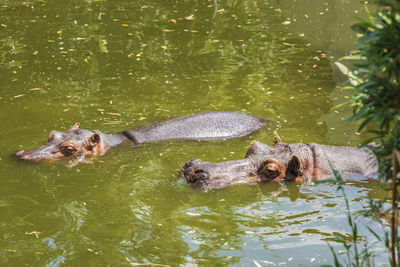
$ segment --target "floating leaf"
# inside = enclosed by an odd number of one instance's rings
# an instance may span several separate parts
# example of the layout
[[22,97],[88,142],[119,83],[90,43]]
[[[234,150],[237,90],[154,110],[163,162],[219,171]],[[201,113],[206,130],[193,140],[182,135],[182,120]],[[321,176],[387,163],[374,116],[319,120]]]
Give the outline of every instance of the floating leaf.
[[39,239],[39,235],[43,232],[33,231],[29,233],[27,232],[24,233],[27,235],[35,235],[37,239],[38,237]]
[[13,99],[18,98],[26,95],[24,94],[19,94],[21,95],[17,95],[12,98],[15,98]]
[[194,20],[194,15],[190,15],[190,16],[185,17],[186,20]]

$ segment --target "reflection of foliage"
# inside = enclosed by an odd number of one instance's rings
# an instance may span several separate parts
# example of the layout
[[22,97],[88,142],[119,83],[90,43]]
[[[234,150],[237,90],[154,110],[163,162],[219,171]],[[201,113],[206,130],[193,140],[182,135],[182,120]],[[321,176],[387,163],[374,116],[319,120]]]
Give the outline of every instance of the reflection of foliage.
[[5,39],[1,41],[0,42],[1,44],[2,42],[2,49],[0,49],[0,64],[2,65],[6,65],[10,67],[14,67],[15,68],[23,64],[23,62],[22,61],[18,61],[12,60],[8,62],[8,58],[7,56],[8,54],[12,55],[16,55],[20,53],[24,52],[24,45],[20,42],[17,40],[9,39]]
[[[339,67],[348,77],[352,85],[348,87],[356,92],[354,99],[353,106],[355,113],[351,119],[357,119],[362,121],[360,131],[368,125],[373,125],[378,130],[373,130],[374,138],[380,140],[374,148],[380,162],[380,172],[385,181],[392,183],[392,192],[390,201],[392,205],[391,210],[391,237],[386,237],[385,243],[390,251],[390,259],[393,267],[400,262],[399,245],[398,241],[399,237],[397,232],[398,226],[398,191],[397,187],[399,175],[400,127],[400,87],[399,83],[400,71],[400,7],[398,1],[385,0],[376,2],[380,8],[375,20],[370,14],[369,21],[363,20],[353,25],[353,29],[362,36],[359,41],[360,47],[357,54],[346,58],[354,61],[355,70],[349,71],[344,65],[337,63]],[[373,215],[372,211],[385,214],[379,201],[371,201],[371,211],[365,214]],[[360,264],[356,259],[355,265]]]
[[[267,24],[266,17],[256,13],[252,14],[249,10],[267,10],[264,3],[256,3],[249,1],[232,1],[219,7],[221,11],[213,19],[214,7],[208,2],[188,1],[183,4],[162,1],[149,3],[142,5],[129,2],[82,2],[72,7],[66,2],[60,3],[43,1],[43,3],[28,4],[16,7],[8,7],[2,16],[7,21],[13,21],[9,15],[18,10],[29,17],[31,22],[27,25],[9,25],[5,30],[9,38],[24,44],[26,54],[31,54],[29,61],[21,64],[24,68],[20,73],[23,77],[25,65],[36,67],[32,75],[35,80],[53,79],[85,82],[89,79],[100,80],[103,87],[111,80],[129,79],[138,81],[149,80],[156,75],[162,77],[166,75],[174,81],[186,76],[215,75],[201,79],[216,82],[219,88],[230,88],[232,81],[241,80],[244,90],[243,94],[256,97],[252,90],[276,84],[289,83],[297,76],[301,79],[310,74],[299,74],[291,65],[305,62],[304,58],[295,58],[305,49],[299,45],[285,44],[295,40],[282,39],[282,33],[265,28],[260,22]],[[2,64],[11,68],[8,62],[19,61],[23,58],[9,54]],[[276,72],[287,64],[290,71],[281,73]],[[272,21],[279,18],[279,14],[274,13],[269,16]],[[126,12],[134,8],[138,12]],[[39,32],[42,38],[36,38]],[[25,26],[28,30],[20,31]],[[87,88],[82,84],[82,90]]]
[[[346,195],[345,190],[343,186],[343,182],[342,178],[336,170],[332,170],[335,176],[334,180],[339,183],[338,187],[338,191],[341,191],[344,197],[346,208],[347,217],[349,226],[351,230],[350,239],[344,239],[341,235],[335,234],[336,241],[342,244],[346,251],[347,261],[346,266],[362,266],[365,264],[369,267],[374,257],[374,254],[370,252],[368,246],[368,242],[359,234],[358,229],[358,225],[352,215],[350,211],[350,206],[348,198]],[[334,257],[335,266],[337,267],[342,266],[339,261],[338,257],[332,246],[328,244]],[[364,248],[359,252],[358,244],[361,240],[365,244]],[[370,228],[368,229],[373,232]]]

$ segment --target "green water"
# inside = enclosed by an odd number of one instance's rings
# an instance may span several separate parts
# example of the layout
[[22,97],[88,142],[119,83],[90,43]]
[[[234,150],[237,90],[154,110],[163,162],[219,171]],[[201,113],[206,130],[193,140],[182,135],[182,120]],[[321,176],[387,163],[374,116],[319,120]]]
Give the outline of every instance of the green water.
[[[356,134],[357,125],[343,122],[351,113],[350,108],[336,106],[349,100],[349,92],[339,90],[344,79],[334,66],[335,60],[355,49],[356,35],[348,28],[357,15],[363,15],[364,5],[356,1],[329,0],[323,1],[270,0],[266,1],[45,1],[2,1],[0,8],[0,265],[9,266],[126,266],[142,264],[219,266],[228,265],[249,266],[334,264],[327,241],[337,250],[343,249],[331,235],[337,234],[350,239],[344,200],[334,185],[241,185],[204,193],[189,187],[179,175],[179,171],[185,162],[194,158],[215,162],[243,158],[250,143],[255,140],[271,144],[273,130],[277,129],[285,142],[313,142],[336,145],[356,145],[365,140],[366,136]],[[96,129],[106,133],[113,133],[135,126],[183,115],[214,110],[238,111],[268,119],[268,126],[252,135],[237,139],[207,142],[171,142],[141,146],[126,145],[112,150],[92,162],[69,167],[68,161],[38,164],[19,162],[11,155],[18,150],[35,148],[45,143],[51,130],[66,130],[79,121],[84,129]],[[374,182],[345,186],[354,212],[366,204],[366,197],[380,197],[380,189]],[[365,224],[380,233],[378,224],[359,217],[360,230],[371,242],[376,239],[366,230]],[[378,263],[388,263],[383,244],[374,245]]]

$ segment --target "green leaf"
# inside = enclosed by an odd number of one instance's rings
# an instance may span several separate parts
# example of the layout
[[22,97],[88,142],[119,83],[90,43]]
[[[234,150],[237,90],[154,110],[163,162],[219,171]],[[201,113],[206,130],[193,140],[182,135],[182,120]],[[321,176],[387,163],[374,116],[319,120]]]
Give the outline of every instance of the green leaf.
[[370,32],[370,28],[374,28],[374,26],[369,23],[365,21],[361,21],[363,22],[359,22],[352,25],[351,28],[358,33],[362,34],[366,34],[366,33]]
[[337,255],[332,246],[328,243],[328,245],[332,253],[334,258],[334,262],[336,267],[341,267],[341,263],[340,265]]
[[366,116],[368,109],[370,109],[374,104],[374,102],[372,102],[368,103],[369,104],[363,106],[359,111],[349,118],[348,117],[347,121],[352,121],[360,118],[361,117]]
[[334,175],[336,182],[341,183],[343,183],[343,180],[340,174],[337,170],[333,169],[332,170],[332,171]]
[[368,16],[369,19],[371,24],[375,24],[375,20],[370,11],[367,4],[366,6],[365,4],[365,11]]
[[342,57],[339,59],[340,61],[347,60],[351,61],[355,60],[359,61],[357,60],[364,60],[366,59],[365,56],[364,56],[360,54],[356,54],[354,55],[346,56]]
[[380,115],[379,113],[377,113],[373,114],[373,115],[366,118],[361,124],[358,129],[358,132],[361,132],[364,127],[374,119]]
[[335,62],[335,64],[344,75],[348,76],[350,72],[348,68],[346,66],[339,62]]
[[346,87],[342,87],[341,90],[353,90],[356,88],[353,86],[344,86]]
[[381,237],[374,231],[369,227],[367,225],[367,229],[376,237],[378,241],[382,241]]
[[354,241],[356,241],[358,237],[358,232],[357,225],[358,224],[354,223],[353,232],[353,237]]

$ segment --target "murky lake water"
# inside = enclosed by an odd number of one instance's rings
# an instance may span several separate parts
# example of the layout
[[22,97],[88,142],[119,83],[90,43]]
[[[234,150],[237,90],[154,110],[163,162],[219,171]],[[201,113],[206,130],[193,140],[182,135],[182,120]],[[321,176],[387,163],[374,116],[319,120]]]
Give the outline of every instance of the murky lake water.
[[[250,143],[257,140],[270,144],[273,139],[272,133],[276,128],[286,142],[312,142],[335,145],[357,145],[367,138],[356,134],[357,125],[343,122],[351,113],[350,109],[336,106],[349,100],[349,92],[339,90],[344,78],[333,66],[333,62],[355,48],[356,35],[348,28],[357,15],[362,15],[364,6],[356,1],[274,1],[12,1],[2,0],[0,7],[0,165],[0,265],[11,266],[33,265],[112,266],[143,264],[216,266],[221,265],[257,266],[334,264],[327,241],[337,250],[343,250],[331,234],[350,239],[343,197],[335,185],[241,185],[204,193],[189,187],[178,174],[185,161],[195,158],[213,162],[243,158]],[[34,148],[44,144],[51,129],[66,130],[79,121],[84,129],[96,129],[106,133],[113,133],[139,125],[188,114],[215,110],[238,111],[264,118],[270,121],[267,127],[247,137],[223,141],[201,142],[170,142],[140,146],[127,145],[114,149],[90,163],[82,163],[70,168],[67,161],[39,164],[29,164],[17,161],[12,155],[17,150]],[[382,193],[375,182],[350,184],[345,186],[353,212],[366,205],[366,197],[379,197]],[[364,218],[359,218],[359,229],[373,243],[374,237],[366,231],[365,224],[379,232],[379,226]],[[377,263],[387,263],[383,244],[372,245],[377,253]]]

